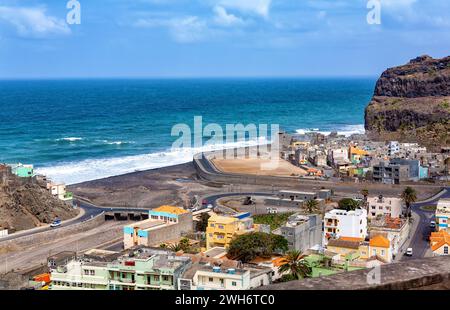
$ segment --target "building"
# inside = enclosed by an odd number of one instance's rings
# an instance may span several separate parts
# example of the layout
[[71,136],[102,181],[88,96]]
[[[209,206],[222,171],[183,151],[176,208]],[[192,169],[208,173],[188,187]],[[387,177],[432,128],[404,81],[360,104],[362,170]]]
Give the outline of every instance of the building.
[[286,224],[282,226],[279,230],[281,235],[287,239],[288,243],[289,250],[298,250],[304,252],[309,249],[318,245],[322,245],[322,222],[320,216],[316,214],[306,216],[298,214],[293,214],[288,220]]
[[366,151],[356,147],[350,146],[349,149],[349,157],[350,161],[354,164],[358,164],[362,162],[365,157],[369,156],[369,153]]
[[[409,168],[409,180],[414,181],[420,181],[421,169],[420,161],[415,159],[394,158],[394,159],[389,160],[392,165],[399,165],[408,166]],[[423,170],[422,173],[424,173]]]
[[47,188],[50,192],[52,195],[65,202],[69,204],[72,204],[73,197],[73,193],[71,192],[66,191],[66,185],[63,183],[58,183],[48,182],[47,184]]
[[390,240],[382,235],[376,235],[368,241],[361,238],[344,237],[329,240],[327,247],[327,250],[340,255],[342,261],[367,261],[375,258],[384,263],[390,263],[393,261],[393,257]]
[[385,237],[389,240],[391,245],[392,255],[395,257],[400,251],[404,246],[405,242],[408,240],[410,232],[410,227],[411,227],[407,218],[393,218],[389,216],[383,216],[371,219],[369,230],[369,235],[371,238],[378,235],[381,235]]
[[402,215],[403,207],[403,200],[399,198],[389,197],[385,197],[381,195],[377,197],[367,197],[368,214],[368,218],[370,219],[381,216],[389,216],[393,218],[397,218]]
[[141,247],[129,253],[118,256],[109,251],[103,251],[99,257],[91,254],[83,258],[71,260],[64,266],[60,266],[51,272],[52,290],[155,290],[174,290],[178,289],[178,279],[190,265],[190,257],[176,256],[172,252],[164,250]]
[[430,246],[434,256],[447,255],[449,255],[450,243],[450,235],[446,230],[442,230],[437,232],[432,232],[430,238]]
[[70,251],[63,251],[56,254],[52,255],[47,258],[47,265],[50,271],[51,270],[56,270],[58,267],[67,265],[69,261],[75,260],[77,256],[76,252]]
[[400,145],[398,141],[390,141],[388,145],[388,156],[392,157],[393,156],[398,155],[400,151]]
[[336,239],[342,237],[349,237],[360,238],[365,239],[367,235],[367,211],[364,209],[357,209],[353,211],[349,211],[337,209],[335,209],[326,213],[324,217],[324,237],[323,244],[326,245],[329,239],[333,238]]
[[436,217],[436,230],[439,231],[445,230],[450,233],[449,225],[450,207],[450,199],[440,199],[438,202],[436,210],[435,219]]
[[179,279],[179,286],[181,290],[246,290],[250,289],[251,283],[250,270],[239,268],[225,268],[208,264],[197,264],[192,266],[188,272],[186,272],[182,279]]
[[232,240],[235,236],[255,231],[255,227],[252,218],[250,217],[250,213],[240,213],[233,216],[228,216],[212,215],[208,220],[208,226],[206,230],[206,242],[207,250],[216,247],[222,247],[227,248]]
[[370,237],[369,246],[369,257],[376,257],[387,263],[391,263],[393,259],[393,255],[391,247],[391,243],[390,240],[382,235],[377,235],[371,238]]
[[399,184],[406,181],[410,180],[409,165],[403,165],[389,164],[385,162],[381,162],[378,164],[373,166],[373,181],[386,184]]
[[29,177],[33,177],[34,175],[34,170],[33,165],[26,165],[19,163],[20,164],[16,164],[10,165],[11,169],[11,172],[15,175],[19,177],[23,177],[24,178]]
[[193,218],[190,212],[181,208],[170,206],[162,206],[149,211],[149,219],[124,226],[123,230],[124,234],[124,248],[127,249],[138,245],[149,246],[158,246],[165,241],[179,239],[184,234],[191,232],[193,229]]

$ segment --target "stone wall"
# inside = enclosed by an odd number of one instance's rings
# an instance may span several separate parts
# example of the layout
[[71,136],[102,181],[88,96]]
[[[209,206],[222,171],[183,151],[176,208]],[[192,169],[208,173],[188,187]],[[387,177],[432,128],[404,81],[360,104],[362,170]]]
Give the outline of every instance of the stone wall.
[[[371,290],[375,289],[380,290],[386,290],[390,289],[401,290],[415,289],[431,287],[445,283],[450,282],[450,255],[430,258],[420,259],[385,265],[381,266],[378,273],[376,269],[368,269],[342,273],[330,276],[288,282],[269,285],[259,288],[262,290]],[[377,274],[379,274],[379,282],[376,284]],[[376,277],[372,278],[373,274]]]

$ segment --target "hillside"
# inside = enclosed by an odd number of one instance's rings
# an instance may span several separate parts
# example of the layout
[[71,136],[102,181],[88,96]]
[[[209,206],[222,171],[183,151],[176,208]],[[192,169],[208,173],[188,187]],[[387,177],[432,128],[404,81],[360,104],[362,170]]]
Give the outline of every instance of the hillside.
[[6,228],[12,231],[16,231],[28,229],[52,222],[57,217],[63,220],[71,218],[77,215],[78,211],[54,197],[50,193],[46,188],[38,184],[35,180],[31,179],[26,180],[19,178],[10,174],[0,178],[0,227]]
[[418,142],[431,148],[437,150],[442,146],[450,146],[450,56],[442,59],[434,59],[428,56],[422,56],[412,60],[408,64],[386,70],[377,81],[373,97],[365,112],[365,127],[368,134],[374,140],[398,140],[404,142]]

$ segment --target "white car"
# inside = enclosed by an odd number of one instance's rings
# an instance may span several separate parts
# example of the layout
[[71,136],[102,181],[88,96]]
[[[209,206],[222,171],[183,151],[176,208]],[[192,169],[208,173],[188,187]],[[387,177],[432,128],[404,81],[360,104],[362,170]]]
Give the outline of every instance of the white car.
[[430,228],[435,228],[436,226],[436,222],[435,221],[431,221],[430,224]]
[[57,219],[53,221],[50,225],[50,227],[54,228],[57,227],[61,226],[62,222],[61,224],[61,220]]
[[406,251],[405,255],[408,256],[412,256],[413,254],[413,249],[412,248],[408,248]]

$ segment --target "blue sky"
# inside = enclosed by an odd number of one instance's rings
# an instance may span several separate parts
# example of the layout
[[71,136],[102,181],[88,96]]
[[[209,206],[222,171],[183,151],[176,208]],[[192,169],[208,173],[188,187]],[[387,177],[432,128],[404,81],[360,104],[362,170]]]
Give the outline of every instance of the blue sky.
[[0,78],[126,77],[232,77],[251,76],[260,77],[277,76],[377,76],[387,67],[401,64],[421,54],[442,57],[450,54],[450,0],[381,0],[381,25],[369,25],[366,20],[368,0],[103,0],[81,0],[81,25],[66,24],[67,0],[0,0]]

